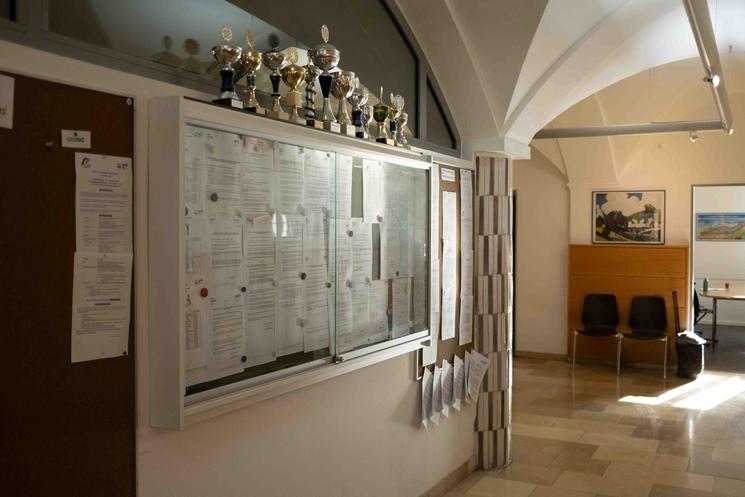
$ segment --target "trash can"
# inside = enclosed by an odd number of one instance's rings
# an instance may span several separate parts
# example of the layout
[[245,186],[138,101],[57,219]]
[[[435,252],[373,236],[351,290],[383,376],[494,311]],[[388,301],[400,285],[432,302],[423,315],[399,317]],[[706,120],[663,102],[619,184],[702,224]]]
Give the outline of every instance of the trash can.
[[681,378],[687,378],[694,379],[704,370],[704,347],[706,340],[690,331],[685,331],[677,334],[676,341],[677,363],[678,363],[677,372],[677,376]]

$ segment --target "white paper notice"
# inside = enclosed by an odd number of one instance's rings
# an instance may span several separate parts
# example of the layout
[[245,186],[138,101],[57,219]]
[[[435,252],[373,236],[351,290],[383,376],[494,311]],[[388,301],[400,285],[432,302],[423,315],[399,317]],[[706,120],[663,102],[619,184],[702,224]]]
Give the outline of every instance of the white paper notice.
[[334,218],[346,220],[352,217],[352,192],[353,170],[353,157],[341,154],[337,154],[337,165],[335,175],[335,189],[334,187],[336,208],[334,210]]
[[245,353],[247,360],[245,367],[250,367],[273,361],[275,357],[275,301],[277,292],[271,284],[262,288],[251,287],[246,296],[245,317]]
[[410,320],[411,296],[411,278],[397,278],[393,280],[392,321],[392,338],[398,338],[409,334]]
[[425,367],[421,381],[422,401],[421,421],[424,427],[428,428],[429,420],[432,416],[432,405],[433,383],[433,374]]
[[370,297],[370,304],[369,308],[370,318],[370,327],[369,331],[371,340],[375,342],[387,339],[389,335],[388,316],[388,281],[380,280],[371,282],[369,291]]
[[457,260],[456,237],[456,192],[442,192],[443,227],[442,231],[443,243],[442,274],[442,327],[441,336],[444,341],[455,337],[456,297],[457,286],[456,277],[456,266]]
[[375,223],[380,222],[379,216],[382,216],[383,206],[383,192],[381,187],[382,179],[382,166],[379,162],[365,159],[363,162],[363,207],[364,221],[370,223]]
[[440,416],[443,408],[442,397],[441,372],[441,368],[435,365],[434,369],[433,380],[432,407],[432,415],[431,419],[435,424],[439,424]]
[[443,360],[442,365],[441,379],[442,389],[442,412],[445,417],[449,417],[449,408],[452,404],[453,400],[453,368],[447,360]]
[[275,348],[277,356],[282,356],[302,351],[304,344],[303,330],[302,326],[303,296],[304,286],[299,278],[281,281],[278,290],[278,298],[276,302]]
[[459,356],[455,355],[454,357],[453,372],[453,390],[452,405],[456,410],[460,411],[463,398],[464,384],[465,379],[464,374],[465,369],[463,361]]
[[199,127],[187,125],[185,133],[184,172],[184,190],[185,218],[202,217],[205,213],[205,202],[207,201],[206,182],[207,136],[214,132]]
[[243,370],[244,347],[244,328],[243,323],[244,313],[243,296],[241,292],[212,299],[212,332],[208,373],[210,379],[215,379],[238,373]]
[[233,295],[241,291],[242,287],[246,285],[243,263],[242,242],[243,227],[239,218],[233,219],[213,219],[210,223],[210,251],[211,271],[210,275],[212,291],[212,295],[222,298]]
[[275,248],[275,239],[271,221],[263,224],[250,221],[243,226],[243,247],[244,255],[243,259],[249,288],[264,288],[274,284],[276,265]]
[[461,250],[460,271],[460,292],[461,296],[468,296],[473,295],[473,251],[469,250]]
[[471,354],[468,375],[468,380],[467,385],[469,398],[477,401],[482,381],[487,370],[489,363],[488,358],[474,350]]
[[332,153],[304,148],[303,201],[304,212],[306,216],[316,213],[323,213],[324,215],[328,213],[329,205],[330,172],[333,160],[331,154]]
[[299,214],[303,211],[303,148],[279,143],[275,147],[275,165],[278,177],[278,200],[277,204],[279,211],[284,214]]
[[14,78],[0,74],[0,127],[11,129],[13,128],[14,96]]
[[372,242],[372,224],[363,222],[361,219],[353,219],[350,226],[352,233],[352,257],[351,278],[356,281],[359,280],[368,281],[372,279],[372,255],[373,251]]
[[105,254],[76,252],[74,258],[71,347],[71,362],[78,362],[127,355],[128,349],[132,263],[133,259],[132,254]]
[[82,153],[75,153],[76,175],[76,248],[80,252],[132,253],[132,163],[130,158],[115,157]]
[[185,349],[186,347],[185,366],[187,371],[205,367],[208,362],[208,345],[206,331],[209,310],[206,305],[206,299],[200,298],[197,287],[193,285],[187,285],[185,313],[186,340]]
[[469,170],[461,169],[460,174],[461,223],[461,252],[468,252],[473,250],[473,199],[472,172]]
[[473,296],[461,296],[460,311],[459,342],[459,346],[472,342],[473,310]]
[[271,142],[263,139],[249,137],[245,137],[246,145],[246,153],[243,159],[241,179],[242,206],[245,219],[250,220],[257,216],[264,215],[272,211],[274,202],[273,198],[274,186],[274,155]]

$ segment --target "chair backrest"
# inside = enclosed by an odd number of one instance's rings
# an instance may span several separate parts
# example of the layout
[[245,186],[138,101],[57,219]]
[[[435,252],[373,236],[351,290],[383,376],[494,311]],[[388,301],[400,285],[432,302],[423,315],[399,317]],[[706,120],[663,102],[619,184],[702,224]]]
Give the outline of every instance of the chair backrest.
[[697,318],[700,312],[700,304],[697,292],[695,287],[694,285],[693,294],[694,315]]
[[677,291],[673,291],[672,294],[673,303],[675,331],[677,334],[682,332],[680,324],[680,317],[679,312],[677,295]]
[[664,334],[667,327],[667,322],[665,304],[664,298],[655,296],[639,296],[633,298],[629,315],[629,325],[633,332],[639,331],[648,333],[657,332],[662,335]]
[[585,296],[583,305],[582,318],[583,325],[588,328],[598,327],[609,328],[615,328],[619,322],[619,317],[617,303],[615,295],[609,294],[589,294]]

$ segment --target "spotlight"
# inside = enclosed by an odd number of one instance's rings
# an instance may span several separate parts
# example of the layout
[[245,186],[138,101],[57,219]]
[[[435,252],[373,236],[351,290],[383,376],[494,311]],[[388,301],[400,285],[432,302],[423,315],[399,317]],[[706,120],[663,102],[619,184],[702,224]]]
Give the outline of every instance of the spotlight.
[[719,86],[720,82],[721,79],[719,75],[715,74],[710,74],[712,75],[706,76],[703,81],[712,84],[715,88]]
[[697,132],[692,130],[690,131],[689,132],[689,138],[691,142],[696,142],[698,139],[699,138]]

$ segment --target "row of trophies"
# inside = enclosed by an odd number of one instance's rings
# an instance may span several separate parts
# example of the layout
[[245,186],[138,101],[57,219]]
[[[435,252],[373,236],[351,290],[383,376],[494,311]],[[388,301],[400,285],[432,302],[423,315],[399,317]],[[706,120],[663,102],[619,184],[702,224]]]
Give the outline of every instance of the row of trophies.
[[[214,47],[211,52],[221,65],[221,95],[213,102],[258,113],[262,112],[256,97],[256,72],[263,65],[271,71],[272,101],[271,108],[263,110],[266,115],[275,118],[364,139],[375,138],[376,142],[405,147],[409,146],[403,131],[409,117],[403,109],[405,102],[403,96],[391,94],[388,105],[383,100],[383,88],[380,89],[380,101],[374,105],[368,105],[369,94],[352,71],[339,70],[334,72],[340,60],[340,51],[328,42],[329,36],[328,28],[323,24],[321,32],[323,42],[308,51],[309,63],[304,66],[298,65],[298,52],[293,46],[285,52],[278,50],[279,40],[274,34],[269,40],[271,49],[263,53],[254,50],[255,40],[250,32],[246,35],[247,49],[231,44],[232,34],[230,28],[223,28],[222,35],[225,43]],[[317,78],[323,97],[323,106],[318,117],[315,102],[315,82]],[[241,102],[235,90],[235,82],[246,76],[245,100]],[[285,102],[290,111],[286,113],[281,106],[280,81],[289,88]],[[298,111],[303,103],[298,87],[306,82],[303,118]],[[331,94],[339,101],[336,115],[331,111]],[[348,111],[347,102],[352,106],[351,116]],[[377,129],[373,131],[372,120],[377,123]]]

